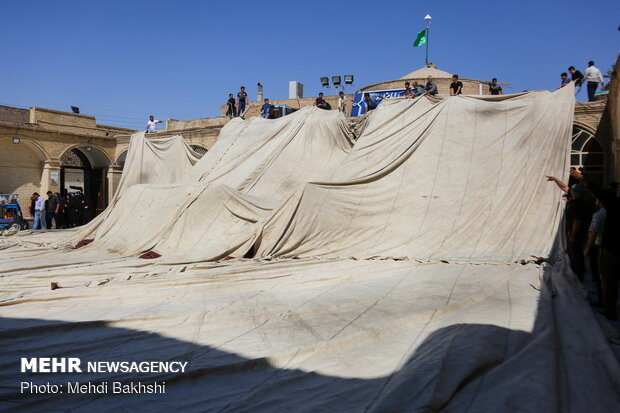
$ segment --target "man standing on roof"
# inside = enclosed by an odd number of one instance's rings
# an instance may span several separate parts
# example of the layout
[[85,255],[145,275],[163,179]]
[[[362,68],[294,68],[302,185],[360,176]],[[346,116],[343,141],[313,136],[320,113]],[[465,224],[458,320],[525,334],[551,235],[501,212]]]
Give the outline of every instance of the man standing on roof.
[[245,87],[241,86],[239,91],[237,95],[237,105],[238,109],[237,116],[242,116],[242,115],[245,111],[247,99],[247,94],[245,91]]
[[452,82],[450,86],[450,96],[457,96],[461,94],[462,94],[462,90],[463,84],[459,80],[459,79],[458,75],[454,74],[452,77]]
[[348,100],[346,96],[343,91],[340,91],[339,93],[338,106],[339,111],[340,111],[345,114],[345,117],[347,114],[346,107]]
[[437,94],[438,93],[437,88],[436,82],[431,78],[433,77],[429,75],[427,79],[424,95],[429,95],[433,96]]
[[157,132],[157,126],[155,126],[159,123],[164,123],[163,121],[157,120],[155,119],[153,115],[150,115],[149,120],[147,124],[146,131],[149,133],[153,133]]
[[585,79],[587,82],[588,100],[590,102],[594,101],[595,93],[598,87],[598,83],[600,82],[603,89],[604,87],[604,80],[601,73],[599,69],[594,66],[594,61],[589,61],[588,65],[589,65],[585,72]]
[[502,87],[498,84],[497,79],[498,78],[493,78],[490,84],[489,85],[489,89],[490,95],[503,95],[503,91]]
[[226,116],[230,118],[232,118],[236,116],[236,102],[234,98],[232,93],[230,93],[229,96],[227,103],[227,109]]
[[568,79],[568,75],[566,72],[562,72],[564,73],[561,73],[561,86],[557,89],[567,86],[571,81],[572,80]]
[[584,78],[583,74],[578,70],[576,70],[574,66],[570,66],[568,69],[569,73],[571,73],[572,80],[575,81],[575,89],[576,87],[575,96],[581,91],[581,90]]

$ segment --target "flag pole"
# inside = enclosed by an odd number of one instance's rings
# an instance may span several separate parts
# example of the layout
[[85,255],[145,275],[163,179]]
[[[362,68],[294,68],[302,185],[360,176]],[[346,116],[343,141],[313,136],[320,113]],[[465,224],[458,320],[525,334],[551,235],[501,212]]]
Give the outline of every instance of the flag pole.
[[429,38],[429,28],[427,24],[426,32],[426,36],[427,40],[426,45],[426,66],[428,66],[428,56]]
[[431,17],[429,14],[427,14],[424,19],[427,23],[426,30],[426,66],[428,66],[428,57],[429,39],[429,31],[432,18]]

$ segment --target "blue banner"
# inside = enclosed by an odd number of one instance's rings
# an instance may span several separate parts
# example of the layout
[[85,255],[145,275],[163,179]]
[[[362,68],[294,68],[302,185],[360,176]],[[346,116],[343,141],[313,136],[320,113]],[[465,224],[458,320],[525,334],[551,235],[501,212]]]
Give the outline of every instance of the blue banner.
[[402,89],[378,90],[359,93],[356,94],[353,100],[353,104],[351,112],[351,116],[354,117],[362,115],[367,112],[367,106],[364,101],[366,95],[370,95],[371,100],[377,105],[385,98],[403,97],[404,88]]

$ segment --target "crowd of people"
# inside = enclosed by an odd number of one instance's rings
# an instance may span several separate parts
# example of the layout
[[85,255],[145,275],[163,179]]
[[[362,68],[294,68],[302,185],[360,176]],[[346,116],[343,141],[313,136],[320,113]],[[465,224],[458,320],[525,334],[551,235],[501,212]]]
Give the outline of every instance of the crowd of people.
[[[599,82],[603,91],[605,86],[601,72],[595,66],[594,62],[590,61],[584,75],[572,65],[567,69],[571,76],[570,80],[566,71],[561,74],[561,88],[574,81],[576,89],[576,95],[580,92],[583,84],[587,83],[588,101],[594,101]],[[438,94],[437,82],[429,75],[425,84],[421,85],[416,82],[405,82],[403,94],[404,98],[413,98],[423,95],[434,96]],[[245,87],[241,86],[236,98],[230,93],[228,98],[226,115],[230,118],[244,115],[248,101],[248,95],[245,91]],[[365,114],[376,108],[380,103],[369,94],[365,92],[360,114]],[[463,92],[463,84],[459,79],[458,75],[454,73],[449,89],[450,96],[460,96]],[[505,85],[509,83],[501,83],[494,77],[489,84],[488,95],[503,95],[504,93],[501,85]],[[269,104],[269,99],[265,99],[260,114],[263,118],[271,118],[274,105]],[[338,98],[338,110],[346,114],[348,113],[347,109],[348,99],[342,90]],[[324,109],[332,109],[326,101],[322,91],[315,100],[314,106]],[[151,116],[147,129],[154,128],[157,121]]]
[[559,188],[563,191],[566,202],[565,218],[566,222],[565,233],[567,241],[567,251],[572,269],[579,279],[584,282],[587,269],[596,288],[591,298],[593,305],[601,307],[601,311],[607,318],[617,320],[618,281],[620,277],[620,199],[618,195],[618,183],[613,183],[604,188],[575,168],[570,168],[570,181],[566,184],[553,176],[547,176],[547,180],[555,182]]
[[93,209],[90,203],[79,190],[75,193],[70,193],[66,190],[63,190],[64,195],[50,191],[46,192],[47,198],[45,199],[35,191],[31,197],[31,204],[29,207],[30,216],[34,219],[32,230],[45,229],[52,229],[54,224],[56,229],[71,228],[83,225],[89,222],[92,218]]
[[[601,72],[591,60],[584,74],[573,66],[567,68],[572,78],[568,79],[568,73],[564,72],[561,75],[561,88],[574,81],[576,88],[576,95],[580,92],[583,84],[587,84],[588,100],[594,101],[599,82],[603,91],[605,86]],[[435,96],[438,92],[437,85],[432,76],[428,76],[425,84],[421,85],[414,81],[413,84],[406,82],[403,94],[404,98],[412,98],[423,95]],[[245,113],[248,102],[248,96],[243,85],[235,98],[231,92],[228,96],[226,116],[230,117],[241,116]],[[458,75],[454,74],[449,88],[450,96],[457,96],[462,94],[463,84],[459,79]],[[505,85],[509,83],[500,83],[494,77],[489,84],[488,95],[504,95],[501,85]],[[364,94],[363,113],[367,113],[377,107],[378,103],[370,94]],[[338,110],[346,114],[348,100],[345,94],[341,91],[338,100]],[[266,98],[261,109],[261,117],[270,118],[273,107]],[[320,92],[313,105],[323,109],[332,109]],[[155,124],[162,122],[155,120],[152,115],[146,130],[155,129]]]

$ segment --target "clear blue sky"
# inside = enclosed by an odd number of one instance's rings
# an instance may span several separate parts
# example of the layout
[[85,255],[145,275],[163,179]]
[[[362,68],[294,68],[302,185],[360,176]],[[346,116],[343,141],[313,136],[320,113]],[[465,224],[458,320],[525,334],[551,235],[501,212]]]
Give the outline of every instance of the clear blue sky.
[[265,98],[288,98],[288,80],[296,80],[305,84],[305,96],[315,96],[321,89],[319,79],[322,75],[354,74],[356,87],[398,78],[424,65],[424,47],[412,48],[417,32],[424,27],[423,17],[428,13],[433,17],[430,38],[430,59],[441,69],[468,78],[487,80],[495,76],[514,85],[508,92],[556,88],[560,82],[559,74],[572,64],[583,71],[591,59],[605,73],[615,61],[620,45],[620,0],[600,0],[590,4],[582,1],[424,1],[273,2],[269,1],[47,1],[3,1],[0,15],[0,32],[3,46],[0,52],[0,104],[25,107],[34,106],[65,110],[71,105],[79,106],[82,113],[96,116],[99,123],[143,129],[149,113],[163,120],[168,118],[187,119],[219,115],[220,105],[242,85],[246,86],[252,99],[256,99],[256,84],[260,81],[265,86]]

